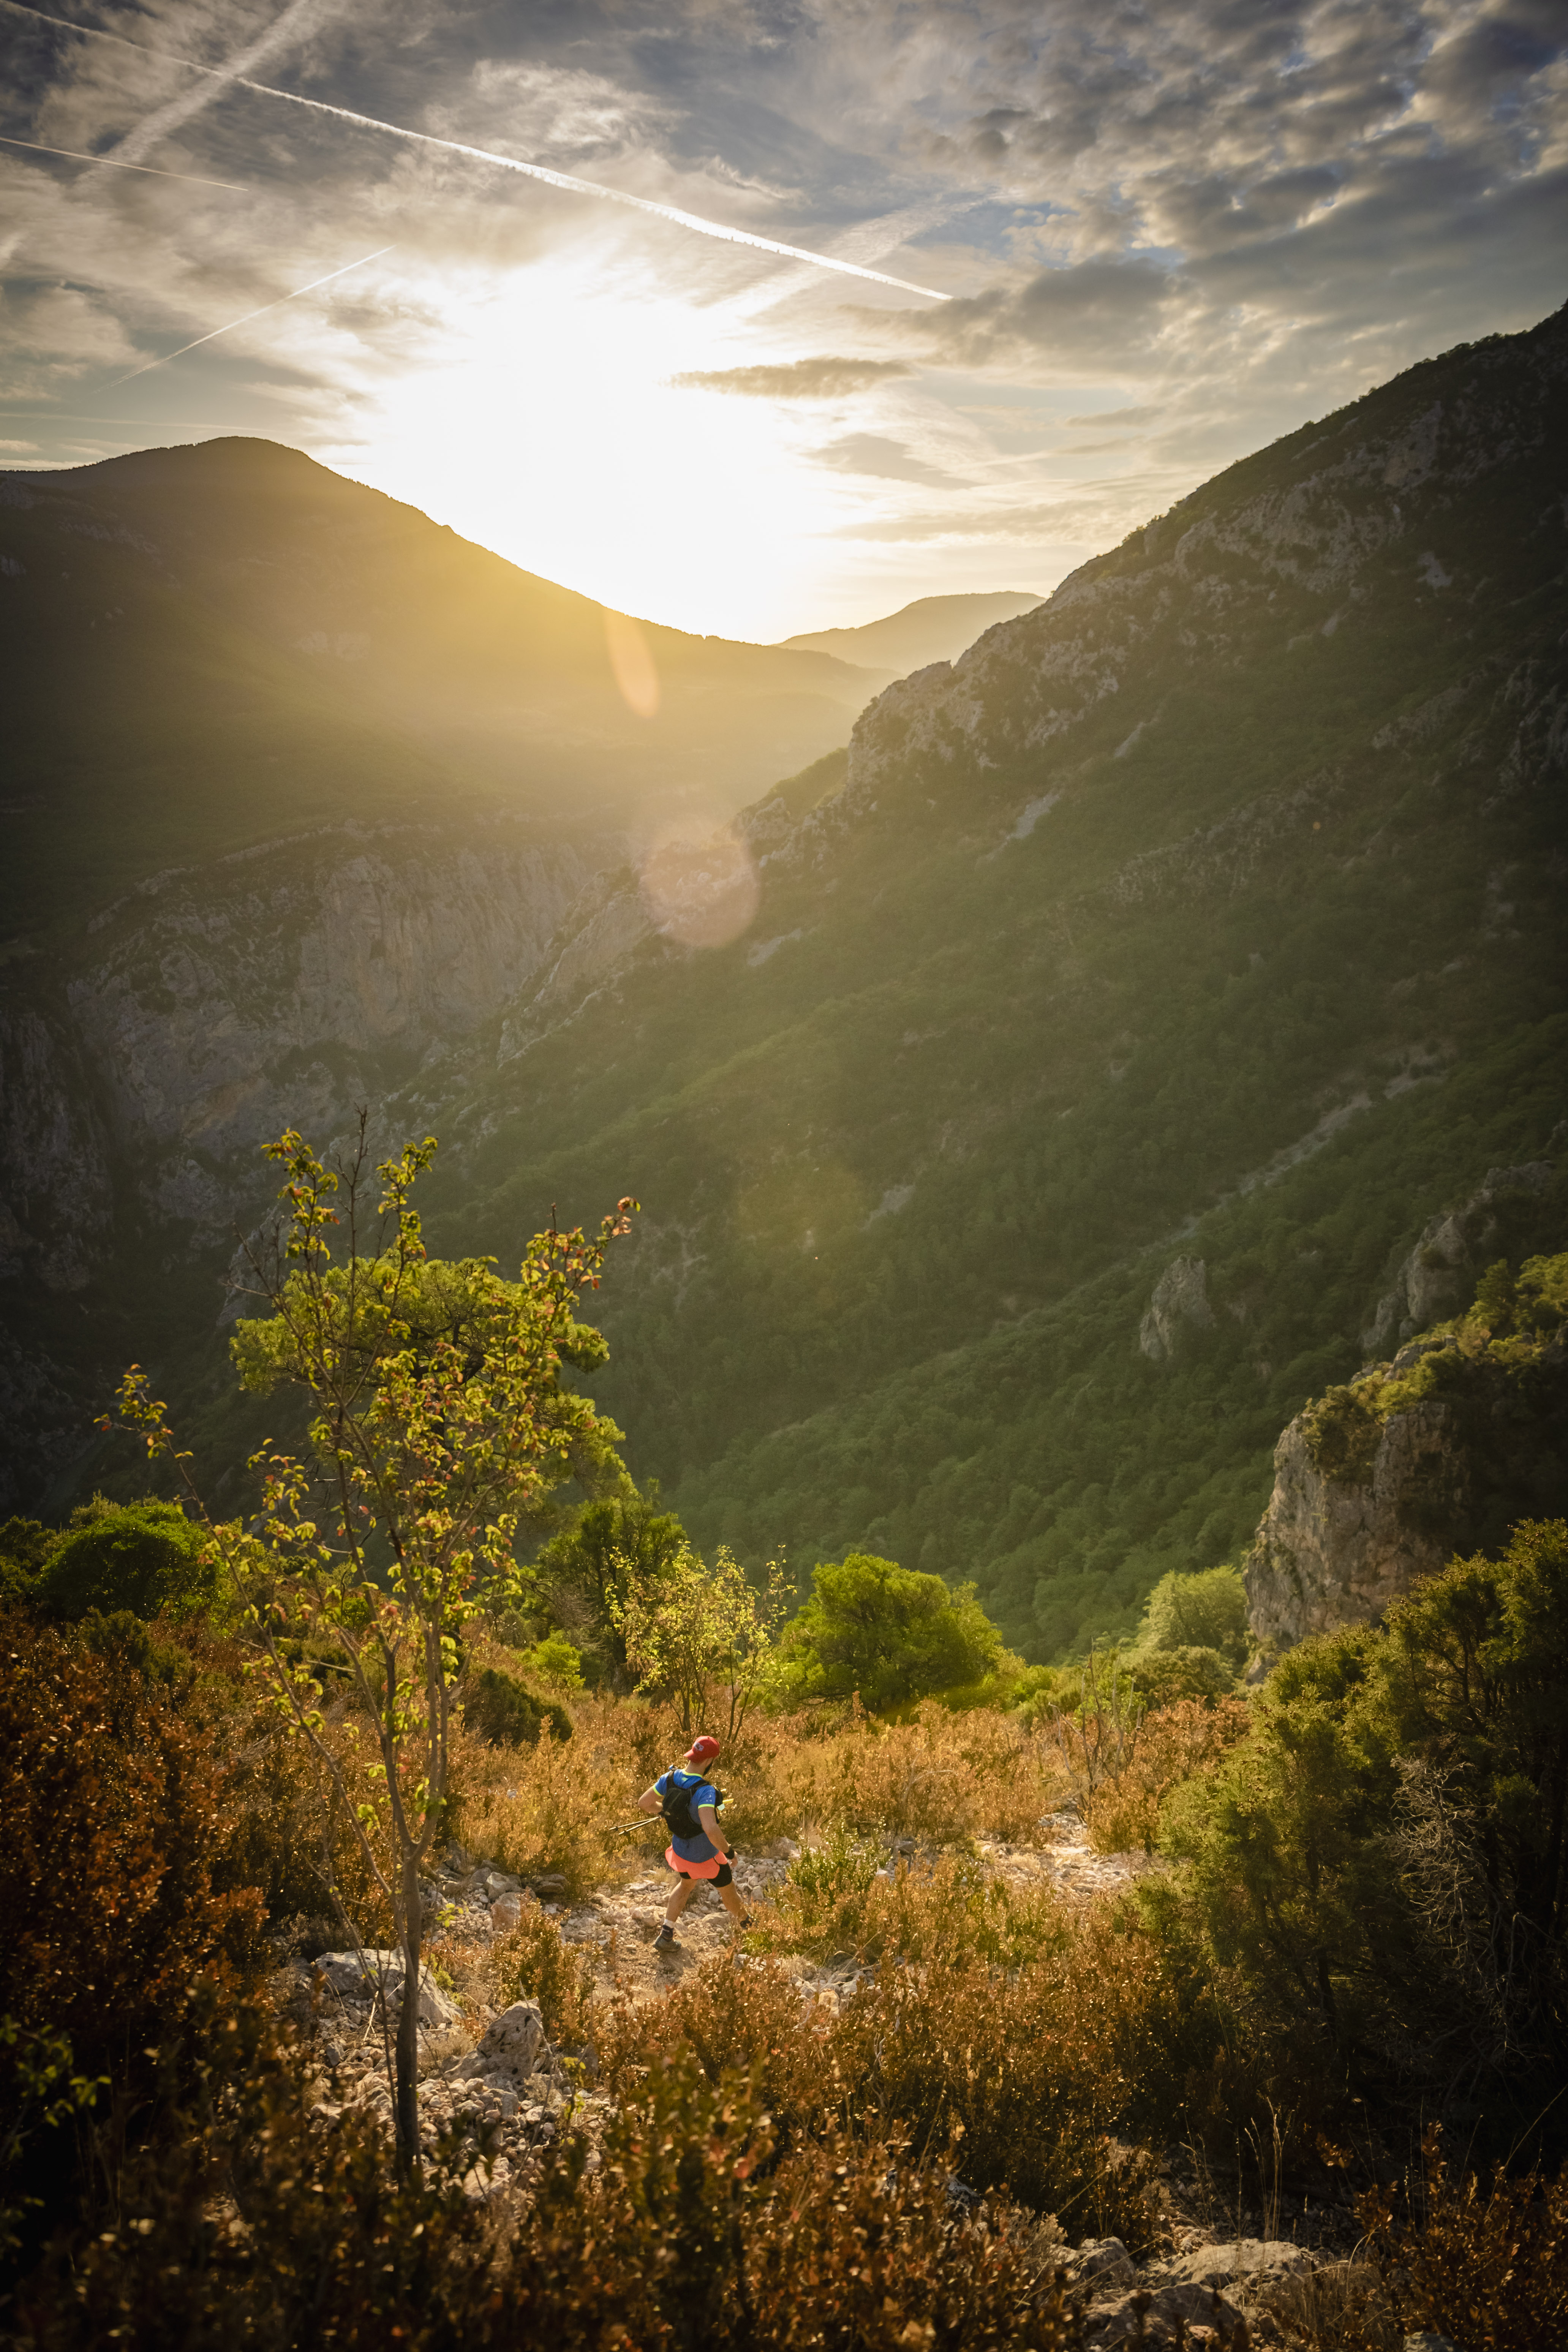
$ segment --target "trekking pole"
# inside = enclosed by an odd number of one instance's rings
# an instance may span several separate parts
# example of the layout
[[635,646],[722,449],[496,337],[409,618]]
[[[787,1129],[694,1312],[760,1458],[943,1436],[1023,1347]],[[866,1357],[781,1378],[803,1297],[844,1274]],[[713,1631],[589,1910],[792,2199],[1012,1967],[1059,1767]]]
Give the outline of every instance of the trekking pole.
[[604,1833],[607,1835],[616,1835],[627,1833],[635,1830],[647,1828],[662,1819],[660,1815],[643,1815],[632,1822],[616,1826]]

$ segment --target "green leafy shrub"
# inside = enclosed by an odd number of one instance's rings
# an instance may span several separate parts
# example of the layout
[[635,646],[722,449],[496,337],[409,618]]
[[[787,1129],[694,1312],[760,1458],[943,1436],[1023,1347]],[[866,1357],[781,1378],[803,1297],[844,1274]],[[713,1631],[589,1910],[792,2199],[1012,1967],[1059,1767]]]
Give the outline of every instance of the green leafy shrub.
[[0,1528],[0,1606],[7,1607],[31,1600],[52,1549],[59,1540],[58,1532],[31,1519],[13,1516]]
[[533,1579],[542,1604],[584,1655],[591,1681],[607,1679],[623,1694],[631,1685],[623,1632],[626,1602],[634,1588],[655,1586],[665,1570],[689,1544],[685,1530],[676,1515],[660,1509],[657,1481],[641,1490],[626,1477],[614,1493],[592,1497],[543,1548],[534,1566]]
[[1444,2100],[1463,2081],[1469,2102],[1482,2095],[1499,2130],[1521,2127],[1568,2069],[1568,1981],[1560,1889],[1568,1794],[1568,1526],[1560,1520],[1520,1526],[1500,1558],[1458,1559],[1392,1609],[1384,1629],[1358,1627],[1303,1643],[1283,1659],[1253,1703],[1248,1734],[1205,1776],[1184,1780],[1165,1806],[1162,1843],[1187,1869],[1140,1891],[1146,1913],[1189,1969],[1224,1986],[1240,2034],[1306,2111],[1323,2112],[1321,2084],[1339,2083],[1346,2095]]
[[862,1704],[874,1712],[983,1678],[996,1667],[1004,1654],[1001,1637],[974,1600],[973,1587],[949,1588],[938,1575],[904,1570],[893,1562],[865,1554],[851,1554],[840,1563],[819,1564],[814,1571],[812,1594],[784,1633],[773,1684],[781,1702],[794,1706],[822,1699],[847,1701],[858,1692]]
[[1247,1597],[1240,1571],[1227,1566],[1191,1573],[1169,1572],[1159,1580],[1150,1596],[1134,1648],[1141,1653],[1156,1654],[1196,1650],[1217,1652],[1228,1662],[1234,1675],[1246,1662],[1248,1634]]
[[560,1702],[537,1696],[521,1680],[499,1668],[485,1666],[472,1678],[461,1704],[466,1727],[492,1745],[516,1747],[536,1745],[546,1723],[558,1739],[571,1738],[573,1727],[570,1717]]
[[1216,1648],[1195,1646],[1163,1649],[1147,1654],[1135,1652],[1124,1660],[1128,1681],[1151,1711],[1171,1706],[1187,1699],[1198,1699],[1211,1705],[1234,1692],[1237,1672],[1231,1658]]
[[203,1531],[174,1504],[153,1500],[115,1506],[99,1498],[75,1511],[66,1533],[53,1547],[37,1589],[39,1604],[49,1616],[78,1620],[93,1609],[110,1616],[127,1611],[144,1621],[163,1614],[177,1616],[210,1610],[217,1600],[220,1572],[216,1561],[203,1559]]
[[525,1662],[531,1669],[547,1682],[568,1691],[579,1691],[585,1687],[581,1654],[563,1634],[558,1633],[545,1636],[525,1652]]

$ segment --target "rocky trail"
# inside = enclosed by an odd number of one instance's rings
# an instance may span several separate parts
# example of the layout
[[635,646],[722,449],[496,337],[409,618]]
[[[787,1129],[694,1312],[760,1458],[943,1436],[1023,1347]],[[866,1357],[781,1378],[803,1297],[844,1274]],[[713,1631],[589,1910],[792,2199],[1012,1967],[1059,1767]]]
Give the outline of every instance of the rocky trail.
[[[418,1988],[421,2141],[427,2156],[450,2134],[472,2147],[465,2187],[471,2199],[486,2201],[525,2188],[549,2146],[567,2126],[587,2136],[591,2172],[612,2103],[594,2084],[590,2053],[552,2047],[539,2004],[528,1999],[495,2007],[491,1948],[535,1904],[591,1966],[594,2000],[658,2001],[736,1941],[733,1923],[711,1889],[702,1888],[686,1908],[673,1951],[652,1948],[673,1880],[650,1853],[643,1868],[571,1901],[562,1880],[542,1875],[530,1884],[453,1848],[426,1888],[427,1966]],[[1324,2309],[1342,2289],[1353,2232],[1346,2213],[1285,2205],[1262,2217],[1226,2199],[1201,2165],[1170,2168],[1161,2188],[1167,2218],[1163,2244],[1141,2263],[1115,2238],[1069,2244],[1053,2219],[1029,2221],[1043,2267],[1064,2267],[1087,2305],[1095,2352],[1135,2340],[1141,2310],[1150,2344],[1170,2339],[1178,2323],[1214,2330],[1218,2344],[1246,2317],[1254,2345],[1281,2342],[1272,2311]],[[404,1996],[404,1958],[395,1950],[326,1951],[290,1960],[274,1980],[279,2004],[305,2034],[315,2070],[318,2112],[325,2121],[354,2108],[370,2112],[391,2138],[390,2048]],[[1159,1864],[1143,1854],[1099,1855],[1074,1813],[1046,1816],[1038,1846],[978,1842],[985,1870],[1023,1889],[1051,1885],[1078,1904],[1117,1890]],[[809,2007],[837,2010],[870,1970],[854,1952],[816,1960],[797,1952],[774,1955]],[[767,1904],[784,1881],[797,1849],[783,1840],[760,1854],[738,1856],[734,1880],[750,1909]],[[981,2203],[978,2195],[955,2178],[949,2185],[956,2218]],[[902,1840],[882,1868],[933,1861]]]

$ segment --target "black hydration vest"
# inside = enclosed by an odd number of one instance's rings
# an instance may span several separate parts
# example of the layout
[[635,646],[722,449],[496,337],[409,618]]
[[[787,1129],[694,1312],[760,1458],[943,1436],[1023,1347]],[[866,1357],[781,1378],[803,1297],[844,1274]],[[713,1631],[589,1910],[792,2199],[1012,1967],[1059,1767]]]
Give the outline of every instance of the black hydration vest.
[[660,1811],[675,1839],[696,1840],[707,1834],[690,1801],[696,1790],[703,1785],[713,1786],[717,1807],[724,1801],[723,1791],[713,1783],[704,1781],[700,1775],[689,1776],[689,1787],[681,1788],[675,1785],[675,1772],[673,1769],[668,1778],[669,1785],[661,1800]]

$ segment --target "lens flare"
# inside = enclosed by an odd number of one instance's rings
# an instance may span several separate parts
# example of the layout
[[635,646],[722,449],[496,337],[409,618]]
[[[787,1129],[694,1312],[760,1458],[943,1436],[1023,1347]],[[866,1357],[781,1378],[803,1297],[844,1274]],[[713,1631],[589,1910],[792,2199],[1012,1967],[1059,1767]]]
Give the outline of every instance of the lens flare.
[[660,701],[659,682],[652,651],[639,622],[609,607],[602,607],[609,660],[617,688],[628,708],[636,715],[646,719],[657,716]]
[[640,874],[641,897],[650,920],[665,936],[689,947],[718,948],[736,940],[755,918],[761,887],[748,845],[730,827],[724,827],[700,837],[671,828],[656,837],[643,857]]

